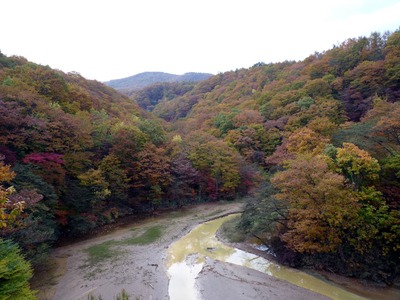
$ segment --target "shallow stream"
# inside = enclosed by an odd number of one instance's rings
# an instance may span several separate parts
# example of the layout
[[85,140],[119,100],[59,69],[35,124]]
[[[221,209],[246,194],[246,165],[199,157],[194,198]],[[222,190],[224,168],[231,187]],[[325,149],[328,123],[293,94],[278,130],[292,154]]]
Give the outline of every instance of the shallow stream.
[[195,279],[202,269],[206,257],[220,261],[234,264],[257,270],[267,274],[334,299],[342,300],[347,299],[351,300],[356,299],[367,299],[352,293],[340,287],[322,280],[303,272],[293,269],[281,266],[266,259],[258,256],[238,249],[232,248],[218,241],[215,235],[219,227],[225,222],[235,217],[237,215],[231,215],[204,223],[198,226],[185,236],[171,245],[168,250],[167,257],[167,266],[170,279],[169,288],[169,295],[171,300],[184,299],[191,300],[200,299],[200,296],[195,286]]

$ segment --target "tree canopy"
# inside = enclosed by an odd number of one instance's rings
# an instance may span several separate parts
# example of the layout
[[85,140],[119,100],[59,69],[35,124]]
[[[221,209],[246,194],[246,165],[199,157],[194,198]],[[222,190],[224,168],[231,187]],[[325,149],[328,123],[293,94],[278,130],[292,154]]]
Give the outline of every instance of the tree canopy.
[[[248,232],[268,238],[278,257],[286,257],[294,253],[299,263],[319,265],[342,273],[391,282],[400,275],[400,271],[391,267],[399,264],[400,150],[399,98],[400,94],[400,32],[382,34],[375,32],[368,37],[351,38],[322,53],[315,53],[301,61],[286,61],[278,63],[259,63],[250,68],[221,73],[197,83],[155,84],[125,96],[99,82],[85,79],[77,73],[66,73],[33,63],[21,57],[0,55],[0,179],[3,185],[0,191],[0,234],[15,241],[32,262],[39,262],[44,249],[48,249],[61,235],[70,236],[79,235],[129,214],[141,214],[158,209],[176,207],[201,201],[229,200],[258,192],[259,196],[251,201],[241,223]],[[19,223],[14,228],[7,225],[11,221]],[[27,203],[23,211],[16,204]]]

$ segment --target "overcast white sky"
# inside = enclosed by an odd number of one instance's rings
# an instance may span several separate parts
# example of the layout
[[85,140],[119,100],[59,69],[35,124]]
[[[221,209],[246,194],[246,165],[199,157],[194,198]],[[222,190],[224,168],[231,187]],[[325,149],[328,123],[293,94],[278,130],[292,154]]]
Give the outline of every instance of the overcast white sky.
[[145,71],[160,71],[178,74],[189,72],[202,72],[217,73],[250,66],[261,61],[268,63],[286,60],[301,60],[316,51],[322,52],[351,37],[368,36],[374,31],[383,32],[387,30],[393,31],[400,28],[400,0],[239,0],[40,0],[7,0],[1,2],[0,29],[0,49],[4,54],[24,56],[31,61],[65,71],[77,71],[87,78],[102,81],[126,77]]

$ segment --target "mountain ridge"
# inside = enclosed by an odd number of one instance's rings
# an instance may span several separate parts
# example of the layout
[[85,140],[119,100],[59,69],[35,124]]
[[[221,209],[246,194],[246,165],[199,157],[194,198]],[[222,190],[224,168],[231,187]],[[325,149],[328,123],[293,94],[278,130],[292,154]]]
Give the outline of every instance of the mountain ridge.
[[193,72],[189,72],[179,75],[163,72],[144,72],[124,78],[115,79],[103,82],[106,85],[115,89],[119,91],[128,91],[137,90],[146,87],[155,83],[172,82],[196,82],[204,80],[210,78],[214,74],[207,73]]

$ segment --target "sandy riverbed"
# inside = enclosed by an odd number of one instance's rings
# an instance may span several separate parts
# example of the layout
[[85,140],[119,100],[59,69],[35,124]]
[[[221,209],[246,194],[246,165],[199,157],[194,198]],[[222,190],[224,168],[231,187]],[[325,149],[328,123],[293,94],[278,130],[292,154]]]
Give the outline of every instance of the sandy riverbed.
[[[198,224],[217,216],[242,210],[242,203],[230,203],[220,204],[206,204],[194,206],[179,212],[167,213],[154,219],[149,219],[139,223],[117,228],[105,235],[58,248],[53,251],[52,255],[53,269],[35,280],[35,288],[40,290],[39,299],[68,300],[88,299],[88,295],[101,296],[103,300],[113,299],[123,288],[130,295],[130,299],[141,299],[145,300],[168,299],[168,285],[169,281],[166,268],[166,251],[169,245],[187,233]],[[242,267],[219,262],[208,259],[196,280],[196,284],[203,299],[209,300],[226,298],[231,299],[327,299],[323,296],[269,276],[265,274]],[[95,264],[89,263],[87,249],[92,246],[103,244],[109,241],[115,242],[139,235],[147,229],[159,224],[163,229],[161,238],[154,243],[146,245],[133,245],[113,246],[114,255]]]

